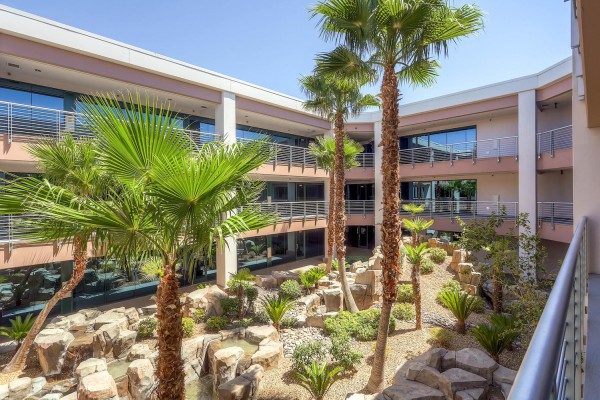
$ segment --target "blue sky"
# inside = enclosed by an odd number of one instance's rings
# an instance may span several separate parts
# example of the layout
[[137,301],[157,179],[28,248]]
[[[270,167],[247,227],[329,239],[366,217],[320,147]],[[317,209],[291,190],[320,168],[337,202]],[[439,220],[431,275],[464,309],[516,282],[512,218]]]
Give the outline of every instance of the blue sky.
[[[175,0],[168,2],[153,0],[105,0],[98,2],[87,0],[29,0],[11,1],[3,0],[4,4],[111,38],[291,95],[302,97],[297,81],[300,75],[310,73],[315,53],[329,50],[334,45],[325,43],[319,38],[315,20],[310,20],[307,10],[315,1],[293,0]],[[402,88],[403,102],[420,100],[538,72],[570,55],[570,3],[560,0],[474,0],[486,13],[484,31],[453,46],[448,59],[441,60],[442,68],[436,85],[426,88]],[[454,0],[456,6],[466,1]],[[369,88],[374,93],[377,88]]]

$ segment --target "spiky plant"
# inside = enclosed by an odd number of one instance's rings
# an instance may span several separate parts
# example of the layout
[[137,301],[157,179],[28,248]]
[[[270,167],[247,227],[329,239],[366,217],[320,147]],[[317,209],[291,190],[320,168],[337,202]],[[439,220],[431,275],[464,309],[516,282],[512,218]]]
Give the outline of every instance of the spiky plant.
[[499,362],[499,358],[502,352],[510,347],[519,334],[519,330],[517,328],[513,317],[503,314],[495,314],[490,317],[490,323],[481,323],[472,329],[471,333],[479,343],[489,354],[496,362]]
[[406,203],[408,204],[402,204],[402,210],[409,213],[414,216],[423,213],[425,210],[425,206],[426,205],[422,204]]
[[439,300],[443,306],[449,309],[453,314],[457,320],[457,331],[463,335],[466,331],[466,321],[470,314],[473,312],[477,305],[477,298],[468,294],[463,291],[453,290],[450,290],[439,293]]
[[234,292],[238,300],[237,304],[238,310],[237,309],[238,318],[242,318],[244,315],[246,307],[246,298],[245,294],[247,290],[254,282],[256,278],[250,271],[248,268],[240,268],[236,273],[232,273],[228,282],[227,283],[227,287],[233,292]]
[[325,363],[320,363],[313,361],[311,364],[304,366],[304,368],[297,372],[297,376],[302,386],[305,387],[316,400],[322,400],[330,388],[344,368],[340,366],[330,367]]
[[10,327],[0,327],[0,335],[7,337],[16,342],[20,346],[23,341],[27,336],[29,332],[34,325],[35,319],[32,314],[27,314],[24,319],[20,316],[18,316],[14,319],[10,319]]
[[287,312],[293,308],[294,302],[285,297],[277,296],[272,296],[270,297],[266,297],[262,300],[262,304],[265,311],[268,316],[272,322],[273,326],[279,331],[281,326],[281,322]]

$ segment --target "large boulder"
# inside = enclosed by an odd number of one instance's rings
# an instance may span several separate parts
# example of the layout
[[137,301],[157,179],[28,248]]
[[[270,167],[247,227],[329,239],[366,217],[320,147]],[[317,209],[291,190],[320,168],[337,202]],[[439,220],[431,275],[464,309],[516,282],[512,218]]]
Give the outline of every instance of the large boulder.
[[212,285],[207,287],[190,292],[187,296],[186,299],[188,303],[187,306],[191,308],[200,308],[205,309],[207,317],[208,316],[222,315],[221,299],[228,297],[228,295],[216,285]]
[[244,355],[244,350],[239,347],[227,347],[229,348],[220,349],[215,352],[211,360],[211,369],[213,373],[213,391],[216,392],[220,385],[235,378],[238,364]]
[[276,367],[283,358],[283,345],[280,341],[273,340],[270,338],[265,338],[260,344],[258,350],[252,355],[251,362],[253,364],[257,364],[261,365],[265,369],[269,369],[272,367]]
[[446,396],[442,392],[437,389],[433,388],[421,383],[408,380],[404,380],[386,388],[377,399],[381,398],[387,400],[446,400]]
[[260,382],[264,374],[263,366],[257,365],[252,365],[239,376],[231,380],[220,385],[218,389],[218,396],[219,400],[251,400],[256,399],[260,384]]
[[149,347],[147,344],[143,343],[135,343],[131,348],[126,358],[127,361],[132,361],[138,359],[144,358],[148,358],[151,352]]
[[125,358],[135,343],[137,335],[137,331],[127,330],[121,330],[118,335],[113,344],[113,354],[114,358],[118,359]]
[[129,325],[128,320],[124,313],[113,310],[109,310],[104,312],[95,318],[93,322],[93,326],[94,330],[98,330],[100,328],[105,325],[112,324],[117,324],[124,329],[127,329]]
[[121,319],[109,324],[103,324],[94,332],[92,345],[94,357],[99,358],[105,357],[111,354],[114,345],[122,330],[127,330],[127,319],[121,315]]
[[507,398],[509,394],[513,384],[516,377],[517,371],[501,366],[499,366],[493,373],[493,383],[501,388],[503,395]]
[[28,377],[23,377],[11,380],[8,384],[9,393],[7,398],[10,400],[19,400],[24,399],[29,396],[32,392],[33,386],[33,382],[32,378]]
[[482,400],[486,398],[484,396],[486,392],[486,390],[482,388],[476,388],[474,389],[470,389],[459,391],[457,391],[454,395],[454,399],[457,400]]
[[107,371],[107,364],[105,359],[91,358],[85,360],[78,365],[75,372],[76,377],[80,380],[84,377],[91,374],[104,371]]
[[101,371],[86,376],[81,379],[77,391],[77,400],[118,400],[119,398],[116,383],[112,376],[106,371]]
[[313,293],[299,298],[296,302],[298,306],[302,307],[302,311],[305,313],[309,313],[314,311],[316,307],[318,307],[321,303],[321,297],[317,294]]
[[323,290],[323,300],[326,308],[326,312],[338,312],[343,310],[344,300],[343,293],[341,289],[335,288],[337,289],[327,289]]
[[421,361],[412,361],[406,371],[406,379],[424,384],[437,390],[440,386],[440,383],[443,379],[442,373],[441,373],[436,369],[432,367]]
[[256,280],[255,278],[256,284],[257,286],[266,289],[272,289],[277,288],[277,280],[271,275],[256,275]]
[[483,377],[489,382],[492,382],[494,371],[498,368],[498,364],[486,353],[480,349],[472,348],[467,348],[456,351],[456,368],[460,368]]
[[41,331],[35,338],[34,343],[40,365],[45,376],[57,375],[61,372],[65,359],[69,345],[73,342],[75,338],[70,332],[56,328],[48,328]]
[[155,385],[154,370],[152,362],[147,358],[134,360],[128,367],[127,373],[129,393],[133,400],[146,400],[151,398],[152,391]]
[[81,313],[75,313],[75,314],[58,316],[52,319],[50,323],[51,326],[57,328],[65,330],[77,330],[84,329],[88,326],[88,322],[86,316]]
[[251,326],[245,329],[245,337],[248,342],[256,344],[259,344],[266,339],[279,340],[279,332],[271,325],[263,325],[259,326]]
[[466,390],[483,388],[481,389],[486,389],[488,385],[488,381],[483,377],[459,368],[452,368],[441,373],[441,378],[439,382],[439,389],[446,395],[448,399],[453,399],[456,392]]
[[289,280],[297,280],[299,275],[299,273],[298,272],[286,271],[274,271],[271,275],[276,279],[277,285],[278,288],[284,281]]
[[363,284],[353,283],[355,284],[350,285],[350,289],[356,304],[359,309],[362,310],[370,308],[374,302],[374,298],[371,294],[370,286]]

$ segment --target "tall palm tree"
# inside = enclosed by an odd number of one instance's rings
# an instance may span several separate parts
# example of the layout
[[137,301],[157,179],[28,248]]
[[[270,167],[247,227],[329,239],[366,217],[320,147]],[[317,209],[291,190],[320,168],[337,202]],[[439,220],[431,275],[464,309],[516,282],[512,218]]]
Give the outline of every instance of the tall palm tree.
[[407,259],[411,265],[411,278],[414,295],[416,316],[416,329],[418,330],[422,329],[422,312],[421,301],[420,278],[420,267],[427,249],[427,243],[422,243],[418,245],[409,245],[405,246],[405,252]]
[[[0,214],[14,214],[18,221],[23,218],[22,227],[14,233],[15,238],[28,242],[45,242],[49,240],[67,242],[71,244],[74,263],[71,277],[50,299],[36,318],[21,346],[3,371],[8,373],[18,371],[23,369],[34,339],[42,328],[49,314],[59,301],[69,295],[82,280],[88,259],[88,244],[95,229],[82,226],[70,225],[65,229],[66,222],[43,216],[35,221],[34,225],[28,224],[26,214],[37,213],[41,206],[36,198],[50,186],[74,193],[82,202],[87,198],[101,198],[105,193],[110,181],[109,176],[103,172],[99,166],[94,142],[90,140],[76,140],[68,135],[57,141],[45,140],[31,145],[27,151],[38,160],[38,165],[42,173],[41,178],[6,178],[0,194]],[[39,188],[35,194],[30,193],[30,184],[33,180]]]
[[335,221],[335,246],[338,264],[338,269],[346,307],[350,312],[357,312],[358,308],[354,300],[346,277],[345,266],[346,251],[345,244],[345,234],[346,220],[344,194],[345,178],[345,154],[344,150],[345,138],[345,121],[349,115],[357,115],[367,107],[379,105],[377,99],[371,95],[363,95],[360,90],[363,82],[316,74],[302,77],[300,81],[302,89],[308,98],[304,103],[305,108],[316,112],[328,118],[334,124],[335,150],[333,172],[335,176],[333,180],[334,186],[334,209],[333,218],[328,221]]
[[97,231],[98,240],[104,245],[108,254],[116,257],[155,256],[161,259],[162,267],[156,299],[158,325],[157,398],[169,400],[184,400],[184,375],[181,354],[182,336],[182,310],[178,290],[177,268],[182,262],[183,254],[193,251],[197,256],[210,255],[215,245],[223,246],[226,237],[245,231],[255,230],[276,222],[273,216],[263,214],[247,205],[259,197],[263,183],[249,180],[248,174],[268,160],[270,156],[266,143],[225,145],[213,143],[202,146],[197,152],[190,138],[178,128],[172,114],[154,101],[131,96],[123,108],[115,96],[86,99],[83,112],[91,130],[96,136],[100,165],[115,181],[104,199],[87,199],[83,201],[73,192],[51,185],[38,196],[39,181],[34,179],[27,181],[40,208],[39,213],[45,218],[68,223]]
[[383,185],[382,262],[384,295],[371,376],[366,389],[372,393],[382,388],[385,351],[391,308],[396,297],[396,285],[400,270],[397,260],[400,254],[399,194],[400,190],[398,125],[399,111],[399,82],[421,85],[433,84],[438,66],[435,56],[447,55],[449,44],[478,31],[482,26],[482,12],[476,7],[468,4],[454,9],[444,0],[321,0],[312,10],[313,15],[320,19],[320,32],[325,39],[337,42],[339,46],[331,52],[317,56],[320,72],[345,76],[372,77],[374,73],[382,74],[380,95],[382,100],[382,175]]
[[[334,208],[335,204],[335,197],[334,192],[335,188],[334,181],[335,176],[333,172],[335,157],[335,139],[330,137],[321,137],[309,145],[309,151],[315,158],[318,165],[329,173],[329,197],[328,220],[328,230],[326,256],[326,268],[327,272],[331,272],[332,261],[334,252],[335,230]],[[349,138],[344,137],[344,165],[345,169],[350,169],[360,165],[355,157],[362,152],[363,148],[360,144]]]

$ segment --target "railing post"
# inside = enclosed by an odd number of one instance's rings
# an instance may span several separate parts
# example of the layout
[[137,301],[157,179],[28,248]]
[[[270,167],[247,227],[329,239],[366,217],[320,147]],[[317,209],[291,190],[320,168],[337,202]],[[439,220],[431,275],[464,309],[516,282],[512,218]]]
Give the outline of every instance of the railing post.
[[451,145],[448,145],[450,150],[449,151],[450,161],[450,165],[453,165],[454,157],[454,147],[451,143]]
[[499,138],[497,138],[497,161],[500,162],[501,152],[501,147],[500,149],[501,143],[501,139]]
[[477,157],[477,141],[475,141],[473,145],[472,154],[472,162],[474,165]]
[[541,158],[541,140],[542,134],[537,134],[537,153],[538,159]]
[[555,131],[553,130],[551,130],[550,135],[550,154],[553,159],[555,155]]
[[555,229],[555,202],[551,203],[551,224],[553,229]]
[[8,117],[8,122],[7,120],[8,126],[8,144],[12,143],[13,134],[12,130],[13,116],[13,110],[12,103],[8,103],[8,109],[7,107]]
[[289,153],[288,168],[288,172],[291,171],[293,156],[293,150],[291,146],[289,146]]
[[434,149],[432,148],[430,148],[430,160],[431,166],[433,166],[434,160]]
[[414,148],[409,150],[411,151],[411,160],[412,168],[416,167],[415,166],[414,155]]

